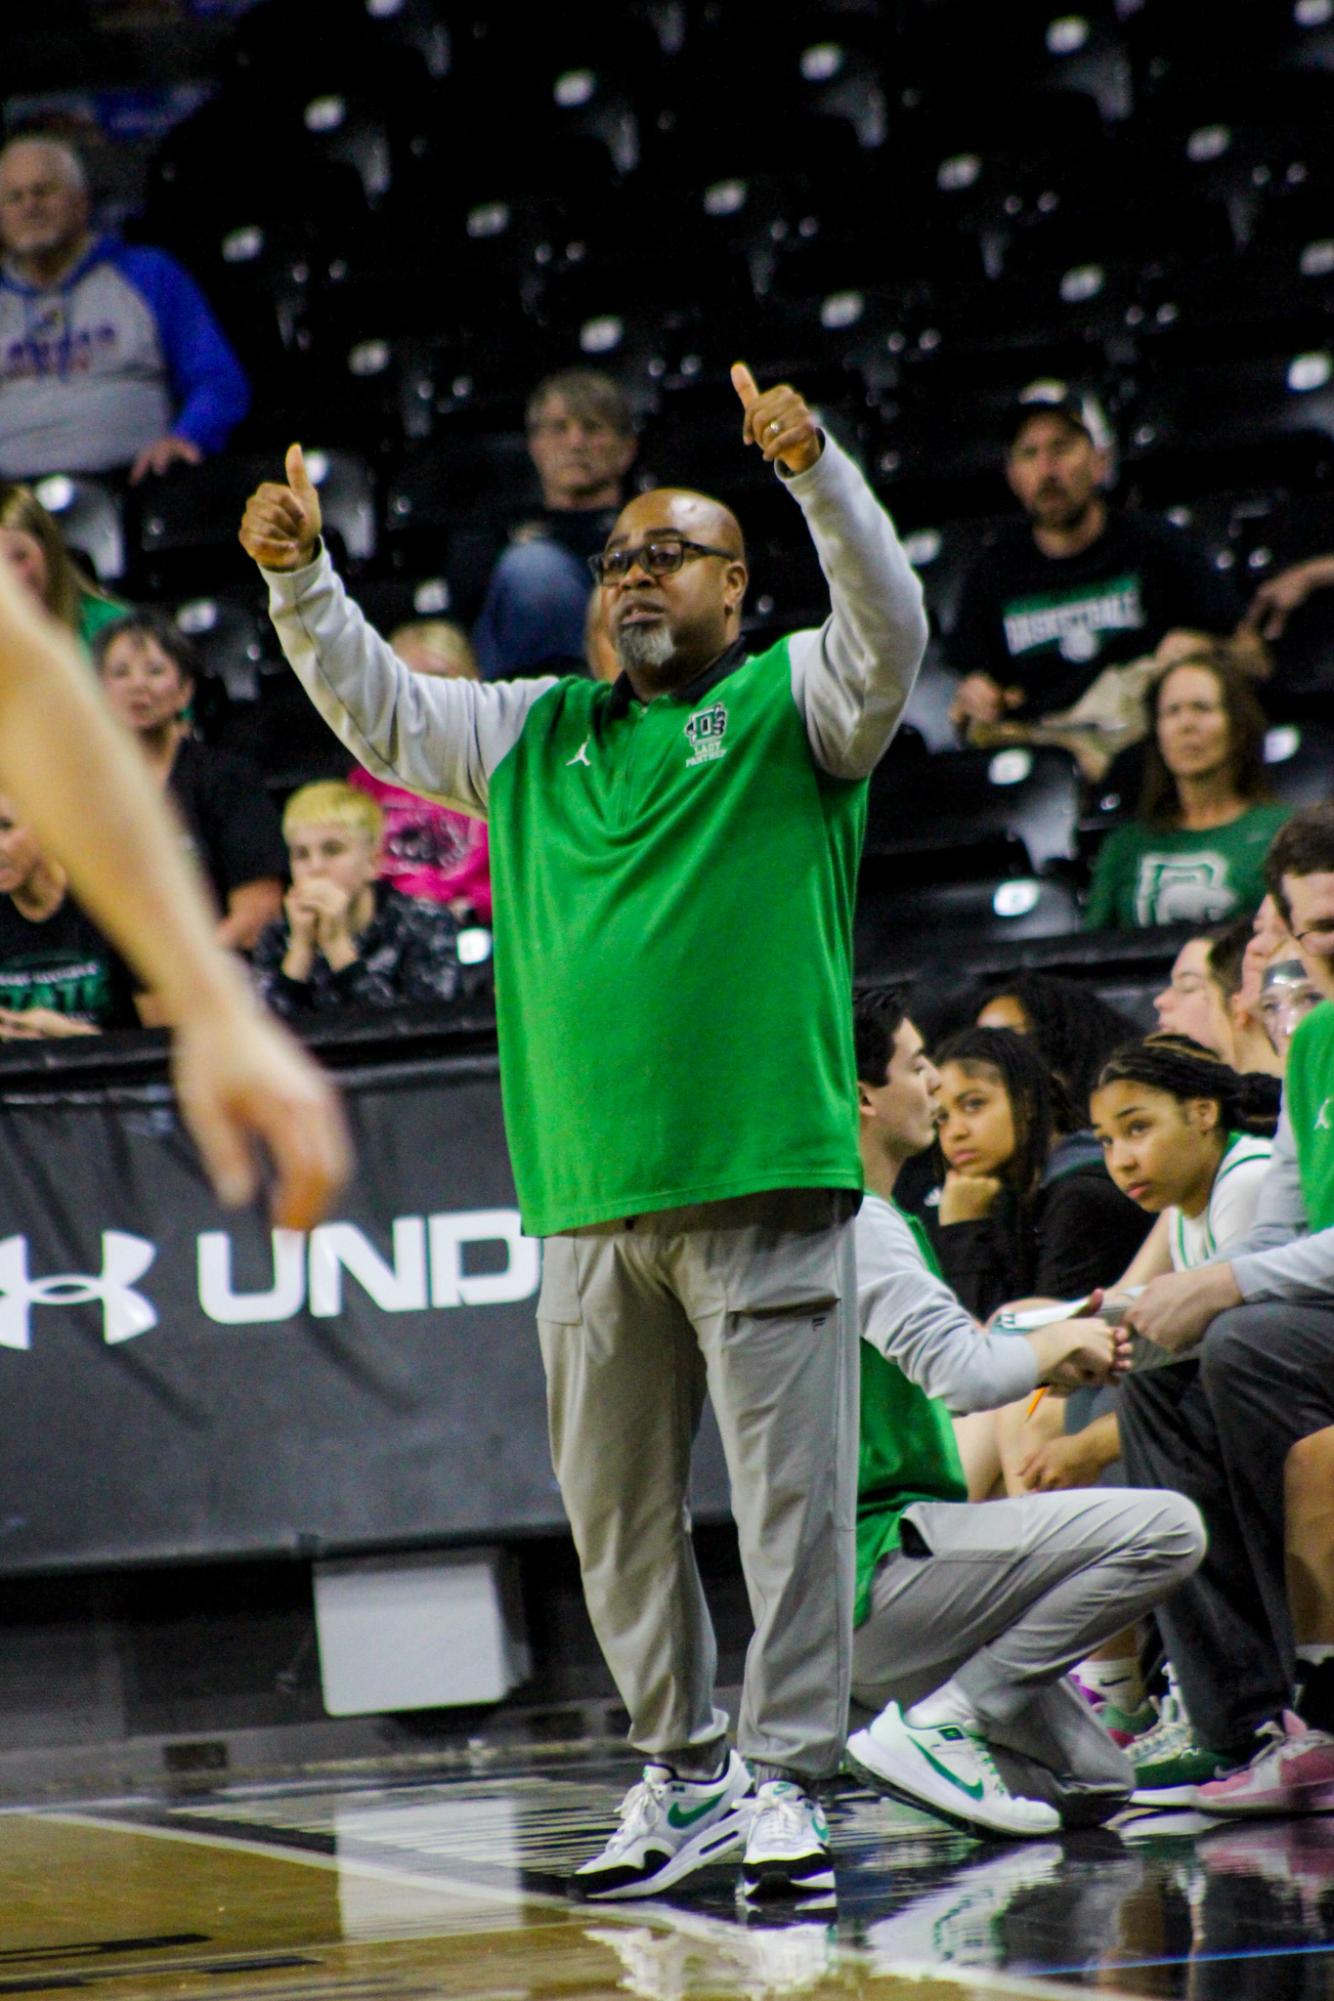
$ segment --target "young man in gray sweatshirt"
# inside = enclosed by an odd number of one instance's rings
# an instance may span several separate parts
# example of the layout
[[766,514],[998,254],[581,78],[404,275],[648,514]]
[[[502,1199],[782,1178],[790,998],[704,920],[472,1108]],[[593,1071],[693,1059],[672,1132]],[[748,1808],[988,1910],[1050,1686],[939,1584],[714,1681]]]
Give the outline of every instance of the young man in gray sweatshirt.
[[1045,1384],[1068,1389],[1106,1380],[1124,1365],[1125,1339],[1098,1319],[1065,1320],[1024,1335],[990,1334],[974,1321],[942,1279],[922,1227],[893,1203],[894,1186],[905,1162],[931,1144],[939,1079],[897,992],[863,997],[855,1011],[860,1143],[867,1193],[855,1227],[862,1365],[853,1685],[854,1699],[878,1713],[848,1740],[849,1762],[888,1789],[992,1833],[1042,1836],[1067,1823],[1103,1820],[1127,1801],[1133,1782],[1132,1766],[1064,1675],[1103,1640],[1162,1600],[1201,1560],[1205,1541],[1198,1511],[1179,1494],[1097,1489],[969,1504],[950,1415],[1006,1404]]

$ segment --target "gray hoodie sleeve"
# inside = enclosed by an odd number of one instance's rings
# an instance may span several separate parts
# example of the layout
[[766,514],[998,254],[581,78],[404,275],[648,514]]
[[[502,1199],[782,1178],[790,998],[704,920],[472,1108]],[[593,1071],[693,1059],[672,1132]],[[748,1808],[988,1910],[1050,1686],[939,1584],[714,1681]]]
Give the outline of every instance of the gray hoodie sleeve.
[[491,684],[414,674],[396,655],[349,597],[324,550],[313,564],[294,572],[266,572],[272,619],[285,655],[320,713],[359,763],[379,778],[477,817],[486,816],[490,773],[517,741],[531,706],[556,683],[553,677]]
[[801,507],[830,590],[831,614],[819,630],[798,632],[790,638],[791,683],[816,761],[831,775],[851,779],[866,778],[884,752],[900,720],[921,663],[929,631],[920,582],[908,562],[891,521],[858,468],[826,432],[823,454],[812,468],[783,482]]
[[1292,1301],[1334,1296],[1334,1227],[1310,1233],[1290,1117],[1284,1104],[1270,1162],[1261,1190],[1252,1227],[1243,1239],[1222,1251],[1212,1262],[1229,1262],[1240,1291],[1247,1302]]
[[1038,1361],[1028,1341],[1018,1336],[989,1334],[972,1319],[946,1284],[929,1270],[903,1217],[878,1197],[865,1200],[855,1222],[860,1336],[929,1395],[940,1399],[954,1414],[990,1409],[1015,1400],[1036,1387]]

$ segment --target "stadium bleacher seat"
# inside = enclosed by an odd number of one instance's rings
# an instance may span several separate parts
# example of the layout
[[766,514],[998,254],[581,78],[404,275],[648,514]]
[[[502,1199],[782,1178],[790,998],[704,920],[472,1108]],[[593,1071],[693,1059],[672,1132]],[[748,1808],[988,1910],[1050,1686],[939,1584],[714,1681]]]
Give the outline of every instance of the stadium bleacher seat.
[[1283,803],[1296,807],[1320,804],[1334,799],[1334,728],[1327,724],[1305,722],[1274,725],[1267,734],[1265,745],[1265,774],[1274,796]]
[[971,955],[1006,954],[1022,941],[1065,936],[1079,929],[1079,910],[1073,890],[1064,883],[1043,880],[1020,873],[952,881],[912,880],[899,858],[864,862],[859,886],[855,936],[856,964],[863,975],[886,966],[897,974],[927,965],[966,964]]
[[278,647],[264,612],[263,588],[257,585],[249,602],[219,596],[189,598],[172,606],[175,622],[191,640],[205,670],[223,684],[232,702],[253,702],[259,700],[261,670],[266,659],[272,660]]
[[948,88],[957,78],[963,57],[971,74],[987,80],[1001,101],[1019,87],[1088,92],[1096,101],[1105,120],[1119,120],[1130,110],[1130,64],[1119,7],[1110,0],[1088,0],[1076,10],[1059,5],[1059,0],[1012,0],[1002,9],[979,8],[968,0],[911,0],[905,9],[901,65],[915,84]]
[[93,477],[52,474],[34,482],[35,497],[57,521],[62,536],[71,550],[85,558],[100,582],[115,585],[124,577],[127,565],[127,549],[123,505],[116,490]]
[[886,767],[871,778],[866,845],[869,854],[916,858],[1011,848],[1025,873],[1044,874],[1073,858],[1080,789],[1076,767],[1065,751],[1049,748],[1012,747],[999,750],[955,750],[915,763],[909,771]]

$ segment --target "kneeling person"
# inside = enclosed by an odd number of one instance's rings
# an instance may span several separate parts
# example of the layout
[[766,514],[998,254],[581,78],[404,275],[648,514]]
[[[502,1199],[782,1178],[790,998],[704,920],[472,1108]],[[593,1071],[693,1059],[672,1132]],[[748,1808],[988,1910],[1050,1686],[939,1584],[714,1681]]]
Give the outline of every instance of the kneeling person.
[[942,1281],[924,1232],[891,1199],[900,1169],[932,1142],[938,1078],[899,997],[891,990],[859,1001],[855,1024],[861,1147],[867,1195],[856,1225],[861,1347],[861,1413],[853,1688],[855,1701],[879,1712],[847,1745],[855,1765],[899,1794],[988,1831],[1018,1835],[1046,1834],[1066,1822],[1101,1820],[1124,1804],[1134,1784],[1132,1767],[1064,1675],[1091,1650],[1160,1600],[1201,1561],[1205,1537],[1197,1509],[1175,1493],[1093,1490],[969,1504],[950,1415],[1007,1404],[1044,1383],[1069,1388],[1106,1380],[1122,1365],[1120,1338],[1098,1319],[1068,1320],[1023,1336],[987,1334]]

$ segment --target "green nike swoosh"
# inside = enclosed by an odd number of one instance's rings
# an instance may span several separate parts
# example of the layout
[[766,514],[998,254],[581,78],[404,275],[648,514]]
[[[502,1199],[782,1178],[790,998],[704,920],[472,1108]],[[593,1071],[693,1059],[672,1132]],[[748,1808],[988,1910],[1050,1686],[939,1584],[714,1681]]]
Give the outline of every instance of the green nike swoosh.
[[938,1760],[921,1743],[915,1743],[915,1747],[930,1766],[953,1786],[975,1801],[981,1800],[985,1791],[985,1780],[970,1784],[963,1781],[945,1765]]
[[667,1818],[668,1824],[674,1828],[681,1829],[688,1828],[713,1810],[722,1796],[721,1792],[707,1800],[697,1807],[688,1809],[682,1807],[675,1803],[668,1809]]

